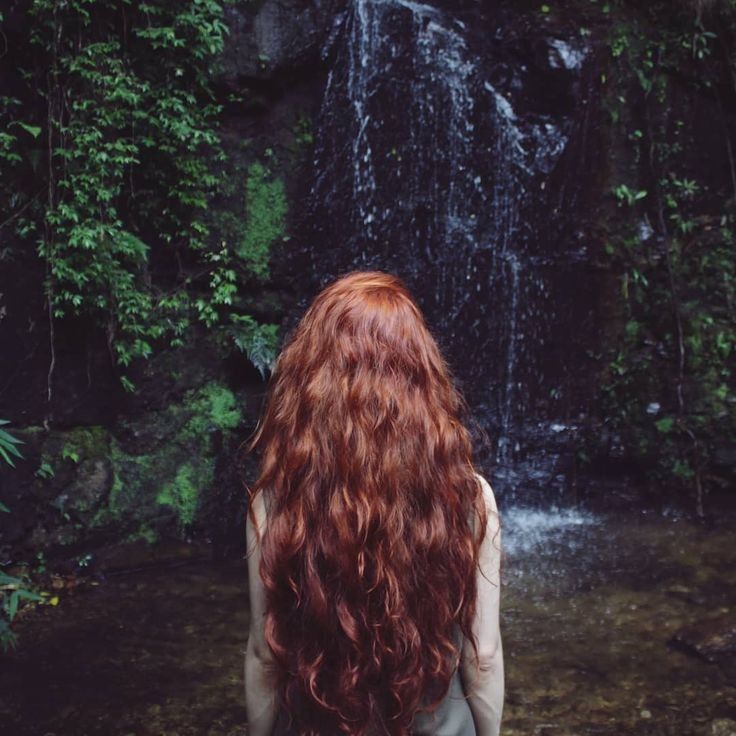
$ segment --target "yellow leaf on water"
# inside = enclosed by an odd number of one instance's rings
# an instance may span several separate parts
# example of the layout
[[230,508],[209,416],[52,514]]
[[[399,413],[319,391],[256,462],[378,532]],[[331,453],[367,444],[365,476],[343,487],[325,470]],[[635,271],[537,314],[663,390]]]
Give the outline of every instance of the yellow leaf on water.
[[59,597],[57,596],[55,596],[50,599],[49,600],[50,605],[54,606],[58,605],[59,601]]

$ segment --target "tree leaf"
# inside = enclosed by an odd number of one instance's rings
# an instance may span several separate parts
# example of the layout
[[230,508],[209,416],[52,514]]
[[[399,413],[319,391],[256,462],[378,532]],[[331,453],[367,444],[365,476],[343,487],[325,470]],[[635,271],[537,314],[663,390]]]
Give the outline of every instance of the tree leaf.
[[36,139],[41,135],[42,129],[41,127],[37,126],[30,125],[22,122],[18,122],[17,124]]

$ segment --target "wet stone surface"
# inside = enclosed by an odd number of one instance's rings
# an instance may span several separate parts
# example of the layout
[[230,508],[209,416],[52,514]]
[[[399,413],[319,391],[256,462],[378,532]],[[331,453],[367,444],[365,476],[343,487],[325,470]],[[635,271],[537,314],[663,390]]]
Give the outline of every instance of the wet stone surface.
[[[736,612],[736,545],[732,544],[736,517],[725,515],[708,529],[675,514],[597,514],[572,510],[534,511],[511,508],[504,513],[504,584],[502,614],[507,687],[503,736],[579,736],[583,734],[662,736],[708,736],[728,733],[736,719],[736,669],[731,658],[710,662],[667,645],[677,631],[699,622],[726,617]],[[245,565],[243,560],[222,564],[194,562],[111,577],[104,583],[63,595],[59,606],[31,610],[19,623],[20,648],[0,658],[0,732],[19,736],[106,735],[236,736],[246,734],[243,688],[243,662],[248,620]]]

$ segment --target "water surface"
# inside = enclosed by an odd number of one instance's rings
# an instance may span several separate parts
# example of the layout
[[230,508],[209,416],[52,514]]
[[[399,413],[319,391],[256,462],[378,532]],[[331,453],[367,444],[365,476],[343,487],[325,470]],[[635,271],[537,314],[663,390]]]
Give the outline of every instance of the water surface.
[[[705,526],[676,513],[597,513],[576,509],[542,511],[514,508],[504,512],[505,548],[502,618],[507,680],[507,698],[503,733],[509,736],[602,734],[689,735],[709,734],[715,718],[736,718],[736,670],[731,659],[710,663],[667,646],[678,627],[736,610],[736,551],[733,515],[725,515]],[[39,608],[24,616],[18,627],[21,647],[0,659],[0,725],[0,731],[19,735],[188,735],[231,736],[246,734],[242,671],[248,621],[245,567],[243,560],[222,564],[204,562],[133,572],[65,595],[57,608]]]

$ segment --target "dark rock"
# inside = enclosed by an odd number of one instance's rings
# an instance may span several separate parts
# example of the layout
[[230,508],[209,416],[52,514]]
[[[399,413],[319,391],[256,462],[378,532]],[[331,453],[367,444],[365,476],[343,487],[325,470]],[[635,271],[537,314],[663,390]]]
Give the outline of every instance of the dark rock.
[[708,731],[708,736],[736,736],[736,721],[729,719],[717,719],[712,722]]
[[236,86],[239,79],[268,79],[277,74],[295,70],[299,65],[317,57],[320,45],[327,32],[318,4],[307,3],[302,0],[267,0],[258,4],[240,4],[226,6],[226,19],[230,32],[223,58],[223,69],[222,81],[228,86]]
[[736,618],[733,614],[729,613],[715,618],[705,620],[681,628],[674,634],[669,643],[673,646],[690,654],[699,656],[710,662],[716,662],[736,655]]
[[201,542],[197,543],[189,543],[171,539],[152,544],[141,538],[133,541],[114,544],[103,548],[93,556],[91,566],[95,573],[109,573],[127,571],[140,568],[210,558],[210,549],[208,545]]

